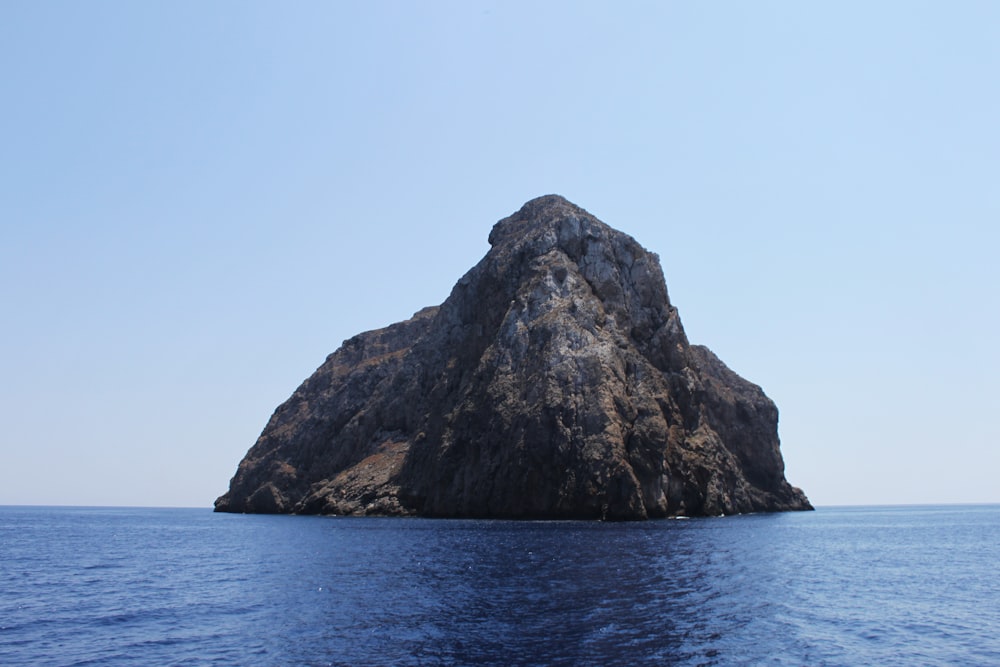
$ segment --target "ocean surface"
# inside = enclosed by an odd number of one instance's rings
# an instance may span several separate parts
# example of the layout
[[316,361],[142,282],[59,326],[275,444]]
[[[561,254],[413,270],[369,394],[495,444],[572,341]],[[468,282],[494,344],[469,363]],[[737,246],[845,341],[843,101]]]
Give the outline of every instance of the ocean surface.
[[488,521],[220,515],[206,509],[0,508],[0,665],[977,665],[1000,665],[1000,506],[929,506],[913,507],[822,508],[815,512],[633,523]]

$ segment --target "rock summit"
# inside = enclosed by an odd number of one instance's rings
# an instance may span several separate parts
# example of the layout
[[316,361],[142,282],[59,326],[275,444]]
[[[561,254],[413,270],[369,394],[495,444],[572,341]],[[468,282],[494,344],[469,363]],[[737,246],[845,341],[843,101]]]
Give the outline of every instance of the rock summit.
[[690,344],[668,295],[658,256],[565,199],[552,195],[534,199],[493,227],[486,256],[460,279],[443,305],[423,309],[408,320],[346,340],[274,413],[214,508],[226,512],[459,517],[636,519],[812,509],[803,492],[786,482],[777,431],[778,409],[760,388],[732,372],[707,348]]

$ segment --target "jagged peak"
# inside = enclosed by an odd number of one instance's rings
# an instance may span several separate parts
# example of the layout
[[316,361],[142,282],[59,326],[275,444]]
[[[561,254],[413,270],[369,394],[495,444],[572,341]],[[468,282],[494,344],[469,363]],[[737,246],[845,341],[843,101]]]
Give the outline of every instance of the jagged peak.
[[518,219],[536,219],[540,220],[553,219],[560,219],[569,215],[590,215],[587,211],[558,194],[550,194],[537,197],[528,201],[511,217]]
[[582,220],[604,226],[592,214],[559,195],[551,194],[535,198],[525,203],[518,211],[496,223],[489,236],[489,243],[493,246],[520,241],[541,231],[550,231],[566,220]]
[[510,259],[518,257],[522,260],[542,256],[554,249],[559,249],[575,262],[585,261],[592,265],[597,257],[603,256],[606,261],[617,263],[623,261],[630,265],[636,258],[648,255],[657,266],[660,258],[645,249],[631,236],[606,224],[584,209],[558,195],[547,195],[527,201],[518,211],[496,223],[489,236],[491,250],[487,257]]

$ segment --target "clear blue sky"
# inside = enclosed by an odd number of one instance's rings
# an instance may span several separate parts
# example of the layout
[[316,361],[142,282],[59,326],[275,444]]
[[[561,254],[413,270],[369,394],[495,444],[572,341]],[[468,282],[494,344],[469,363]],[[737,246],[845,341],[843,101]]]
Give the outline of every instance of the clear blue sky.
[[443,301],[457,279],[487,251],[490,226],[536,195],[559,192],[660,255],[671,295],[692,341],[704,344],[776,400],[788,477],[818,504],[1000,502],[997,401],[1000,270],[1000,2],[295,2],[50,2],[9,0],[0,5],[0,303],[0,503],[211,506],[276,406],[345,339]]

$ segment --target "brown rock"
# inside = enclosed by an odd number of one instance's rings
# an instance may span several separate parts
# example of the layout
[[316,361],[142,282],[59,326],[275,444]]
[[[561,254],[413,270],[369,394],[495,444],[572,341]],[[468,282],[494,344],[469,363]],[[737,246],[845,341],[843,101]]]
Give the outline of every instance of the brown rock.
[[786,482],[777,433],[778,410],[759,388],[730,371],[709,349],[688,344],[676,309],[671,306],[657,256],[559,196],[534,199],[492,228],[489,253],[457,283],[445,304],[417,312],[412,319],[350,338],[280,406],[240,465],[227,493],[216,501],[216,511],[488,517],[637,519],[678,515],[709,515],[811,508],[803,493]]

